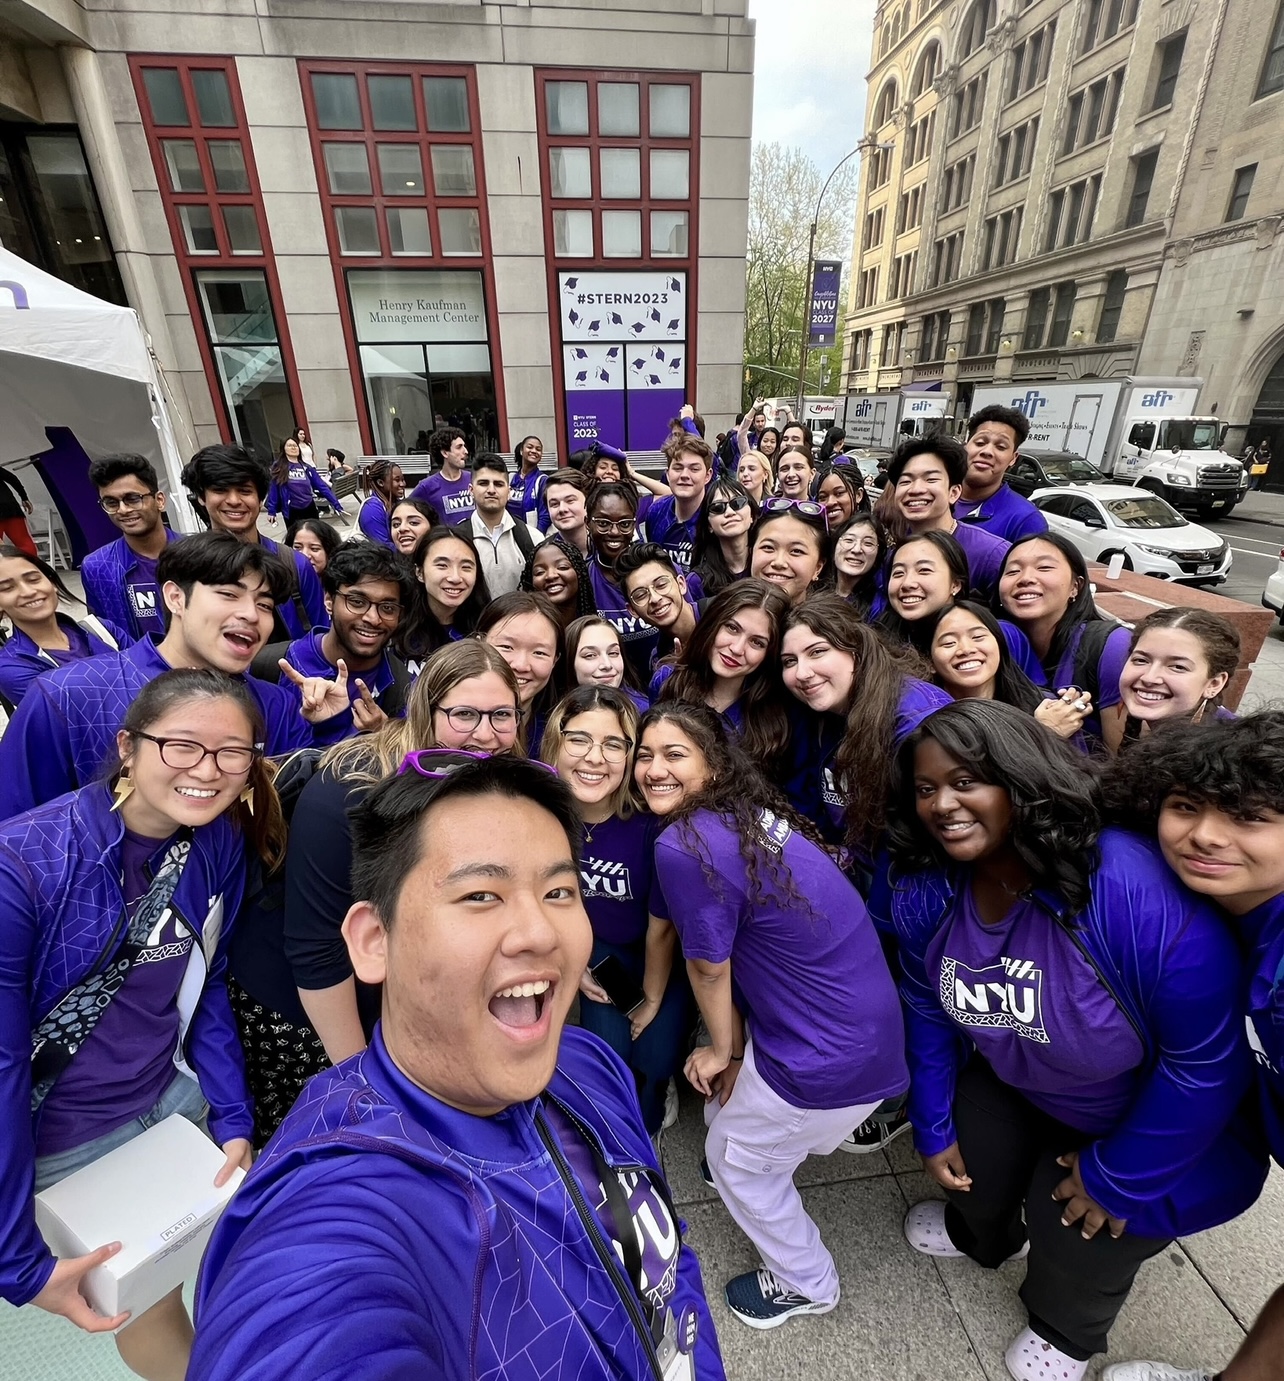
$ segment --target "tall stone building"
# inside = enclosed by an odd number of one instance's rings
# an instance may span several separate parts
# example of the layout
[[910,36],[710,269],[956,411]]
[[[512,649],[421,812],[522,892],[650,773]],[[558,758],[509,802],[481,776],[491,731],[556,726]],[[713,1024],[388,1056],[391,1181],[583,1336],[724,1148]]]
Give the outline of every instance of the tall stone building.
[[[964,415],[976,384],[1115,376],[1142,371],[1209,374],[1215,326],[1203,318],[1216,296],[1224,218],[1236,217],[1229,242],[1252,248],[1241,277],[1269,279],[1276,229],[1268,214],[1282,205],[1280,132],[1284,121],[1284,33],[1278,0],[886,0],[877,12],[852,266],[844,378],[848,393],[937,384],[951,394],[954,415]],[[1284,317],[1259,298],[1253,335],[1259,351]],[[1224,410],[1235,405],[1231,383],[1209,380]],[[1237,171],[1255,162],[1259,168],[1246,196]],[[1218,320],[1236,312],[1217,303]]]
[[740,400],[753,51],[745,0],[672,0],[659,12],[629,0],[589,6],[578,0],[309,0],[12,1],[0,6],[0,243],[78,286],[138,309],[179,412],[180,442],[239,440],[274,450],[296,421],[320,444],[356,454],[413,452],[442,419],[463,424],[476,448],[511,449],[526,432],[541,435],[550,454],[587,445],[594,435],[632,449],[655,449],[684,398],[696,400],[712,426],[729,422]]

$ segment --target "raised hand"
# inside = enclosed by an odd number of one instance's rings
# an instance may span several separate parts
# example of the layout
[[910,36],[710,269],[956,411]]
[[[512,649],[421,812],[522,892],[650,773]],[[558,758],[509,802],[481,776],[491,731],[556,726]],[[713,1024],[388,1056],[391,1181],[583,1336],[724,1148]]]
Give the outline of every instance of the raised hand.
[[359,732],[375,732],[387,722],[388,716],[377,703],[363,680],[356,678],[355,683],[359,693],[358,698],[351,703],[354,724]]
[[330,680],[323,677],[305,677],[283,658],[278,662],[283,675],[300,689],[301,697],[301,711],[304,719],[310,723],[321,722],[349,709],[350,703],[347,686],[348,676],[346,664],[343,659],[338,659],[336,679]]

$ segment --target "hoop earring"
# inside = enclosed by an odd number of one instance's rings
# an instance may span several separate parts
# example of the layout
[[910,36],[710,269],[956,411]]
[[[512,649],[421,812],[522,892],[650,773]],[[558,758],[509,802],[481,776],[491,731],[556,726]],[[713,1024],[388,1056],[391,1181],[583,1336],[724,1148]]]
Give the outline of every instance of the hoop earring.
[[251,817],[254,815],[254,786],[247,786],[242,792],[238,799],[246,808]]
[[127,767],[121,771],[113,788],[113,803],[110,808],[111,812],[117,812],[134,792],[135,787]]

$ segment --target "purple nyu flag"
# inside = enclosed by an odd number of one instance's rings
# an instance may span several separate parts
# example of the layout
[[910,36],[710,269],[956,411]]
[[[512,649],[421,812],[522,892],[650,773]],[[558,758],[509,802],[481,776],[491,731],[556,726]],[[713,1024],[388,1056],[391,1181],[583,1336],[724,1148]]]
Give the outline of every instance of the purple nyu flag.
[[836,326],[842,265],[840,261],[815,261],[813,269],[809,334],[808,342],[809,348],[832,346],[836,338]]

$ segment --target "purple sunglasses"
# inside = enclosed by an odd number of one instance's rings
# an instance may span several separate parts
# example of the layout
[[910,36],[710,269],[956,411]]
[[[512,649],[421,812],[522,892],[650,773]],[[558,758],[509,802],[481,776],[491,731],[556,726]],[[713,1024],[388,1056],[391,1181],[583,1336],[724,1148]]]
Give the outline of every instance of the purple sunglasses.
[[[398,776],[414,772],[428,779],[442,779],[474,763],[485,761],[496,755],[453,749],[426,749],[406,753],[397,771]],[[536,759],[519,759],[531,763],[556,776],[555,769]]]

